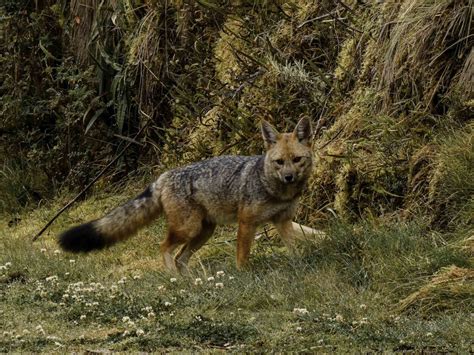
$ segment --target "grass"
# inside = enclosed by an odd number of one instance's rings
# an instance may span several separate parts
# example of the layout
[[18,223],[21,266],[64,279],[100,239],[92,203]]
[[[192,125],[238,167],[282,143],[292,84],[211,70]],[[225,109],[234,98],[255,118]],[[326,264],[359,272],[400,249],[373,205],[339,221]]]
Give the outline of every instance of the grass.
[[[460,288],[452,287],[417,302],[416,296],[407,308],[400,308],[400,301],[426,288],[435,273],[453,265],[460,269],[472,270],[472,260],[468,251],[458,248],[460,236],[433,233],[421,223],[382,223],[374,221],[351,225],[335,221],[329,228],[329,237],[323,242],[306,241],[299,244],[297,257],[288,253],[279,240],[265,235],[257,240],[252,256],[252,264],[249,270],[239,273],[235,267],[235,229],[222,228],[192,261],[191,276],[175,276],[164,271],[157,249],[165,226],[161,220],[125,243],[104,251],[87,255],[73,255],[57,251],[54,236],[67,226],[96,217],[133,193],[123,195],[92,197],[61,217],[48,234],[32,245],[30,239],[64,201],[22,215],[12,224],[6,217],[1,221],[0,258],[0,352],[129,351],[209,351],[229,350],[237,352],[288,351],[324,352],[343,351],[396,351],[423,350],[437,352],[472,352],[473,316],[472,277],[461,280],[464,293],[452,294]],[[444,307],[426,307],[427,303]]]

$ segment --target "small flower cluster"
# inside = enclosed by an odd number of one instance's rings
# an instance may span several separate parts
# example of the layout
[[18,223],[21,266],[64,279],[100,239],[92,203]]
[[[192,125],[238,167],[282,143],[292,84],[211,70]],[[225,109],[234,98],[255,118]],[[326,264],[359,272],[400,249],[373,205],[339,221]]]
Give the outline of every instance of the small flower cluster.
[[[218,279],[223,279],[225,276],[225,272],[221,270],[217,271],[215,276],[211,276],[207,277],[207,282],[209,283],[213,283],[215,288],[221,289],[225,287],[223,282],[215,282],[217,278]],[[197,286],[203,285],[203,280],[200,278],[196,278],[194,281],[194,285]],[[234,279],[233,275],[228,277],[229,281]]]
[[294,308],[293,311],[294,314],[301,315],[308,315],[309,313],[309,311],[305,308]]
[[58,282],[59,278],[57,275],[53,275],[48,277],[47,278],[46,276],[45,281],[49,282],[54,283]]
[[6,262],[4,265],[0,265],[0,271],[5,271],[9,269],[12,265],[12,263],[10,262]]
[[141,309],[141,311],[145,313],[146,313],[146,318],[148,318],[150,319],[155,317],[157,315],[154,312],[152,307],[151,306],[147,306]]

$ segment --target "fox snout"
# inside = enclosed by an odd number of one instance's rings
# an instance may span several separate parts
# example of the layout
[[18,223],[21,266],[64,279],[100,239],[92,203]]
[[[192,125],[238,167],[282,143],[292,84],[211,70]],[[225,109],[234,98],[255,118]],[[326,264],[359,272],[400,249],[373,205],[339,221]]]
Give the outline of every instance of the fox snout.
[[292,173],[288,174],[284,174],[283,176],[283,179],[282,179],[284,183],[292,183],[295,179],[295,178],[294,174],[290,174]]

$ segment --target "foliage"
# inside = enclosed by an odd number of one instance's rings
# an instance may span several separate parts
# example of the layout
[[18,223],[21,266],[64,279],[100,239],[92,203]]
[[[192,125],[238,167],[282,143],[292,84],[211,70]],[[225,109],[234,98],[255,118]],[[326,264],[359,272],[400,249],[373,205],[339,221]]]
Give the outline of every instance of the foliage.
[[[454,129],[460,133],[473,115],[468,92],[472,92],[472,0],[415,1],[373,3],[320,1],[262,2],[100,1],[94,0],[65,2],[49,0],[32,4],[27,1],[3,5],[2,45],[6,55],[2,56],[2,159],[5,174],[16,166],[35,178],[14,182],[14,173],[0,190],[11,201],[19,201],[10,207],[50,196],[62,186],[77,189],[97,173],[99,166],[118,152],[127,138],[136,142],[109,176],[119,179],[142,164],[158,164],[161,169],[219,154],[255,154],[262,150],[257,124],[263,116],[283,130],[290,129],[300,116],[311,116],[316,130],[315,152],[320,158],[301,215],[303,219],[328,218],[328,209],[348,218],[404,211],[407,216],[413,213],[442,214],[439,203],[433,205],[440,174],[435,171],[439,137]],[[468,170],[469,157],[453,169]],[[139,138],[134,135],[146,124],[147,128]],[[11,150],[19,152],[14,158],[8,155]],[[432,198],[426,203],[427,190]],[[328,143],[322,151],[317,148]]]

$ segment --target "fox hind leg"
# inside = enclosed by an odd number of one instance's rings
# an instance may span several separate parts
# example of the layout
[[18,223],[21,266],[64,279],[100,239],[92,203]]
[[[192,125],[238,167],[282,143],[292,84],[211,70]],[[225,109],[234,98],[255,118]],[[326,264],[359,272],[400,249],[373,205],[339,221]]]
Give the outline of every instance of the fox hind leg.
[[178,270],[182,273],[187,270],[187,264],[191,256],[203,246],[207,242],[214,232],[216,226],[214,224],[203,221],[202,226],[200,233],[186,243],[181,249],[178,253],[175,258],[175,263]]
[[165,266],[168,270],[173,272],[177,272],[177,270],[173,258],[173,254],[176,248],[180,245],[186,243],[186,235],[181,234],[175,230],[169,228],[166,239],[161,243],[160,248],[161,253],[163,258],[163,262]]
[[[202,223],[203,217],[199,210],[185,209],[177,213],[167,213],[168,231],[166,239],[161,243],[160,248],[165,266],[169,270],[174,272],[178,271],[174,260],[173,253],[179,245],[185,245],[198,236],[199,236],[202,230]],[[173,209],[173,211],[177,211],[177,209]]]

